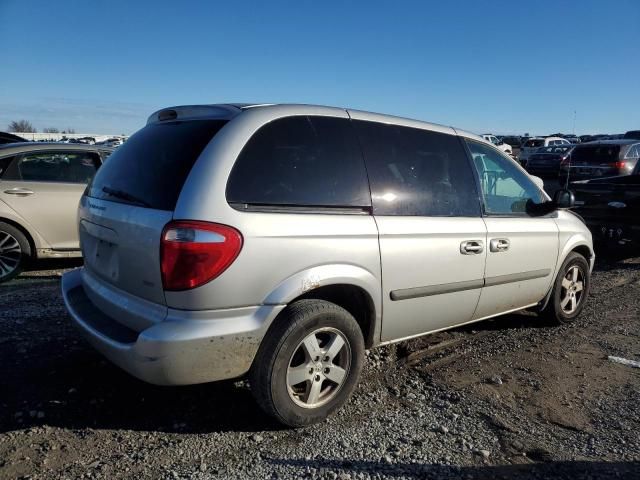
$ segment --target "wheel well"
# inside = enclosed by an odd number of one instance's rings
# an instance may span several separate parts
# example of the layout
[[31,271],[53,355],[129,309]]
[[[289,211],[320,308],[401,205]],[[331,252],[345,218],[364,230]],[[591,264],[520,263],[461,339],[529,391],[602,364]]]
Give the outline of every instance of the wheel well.
[[19,230],[23,234],[27,240],[29,244],[30,250],[30,257],[35,259],[36,255],[36,250],[35,243],[32,237],[29,233],[23,226],[16,222],[6,218],[0,216],[0,222],[8,224]]
[[588,262],[592,255],[592,253],[588,246],[584,245],[583,245],[575,247],[571,252],[575,252],[583,256]]
[[318,299],[328,301],[340,306],[349,312],[355,319],[361,328],[366,348],[371,348],[374,343],[374,338],[376,314],[373,300],[365,290],[357,286],[348,284],[334,284],[320,287],[307,292],[291,301],[290,304],[301,299]]

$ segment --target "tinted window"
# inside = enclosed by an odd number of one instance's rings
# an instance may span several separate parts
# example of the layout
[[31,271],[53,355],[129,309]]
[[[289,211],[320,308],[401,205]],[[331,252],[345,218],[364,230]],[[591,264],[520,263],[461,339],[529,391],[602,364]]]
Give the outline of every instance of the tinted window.
[[362,121],[354,121],[365,156],[371,187],[374,215],[439,216],[476,216],[480,214],[479,201],[473,174],[461,142],[456,136],[426,130]]
[[547,154],[558,153],[563,153],[567,152],[570,148],[571,147],[563,146],[549,146],[547,147],[542,147],[536,151],[538,152],[536,153],[543,153]]
[[0,159],[0,178],[2,178],[4,174],[15,157],[6,157]]
[[[196,120],[155,123],[146,126],[133,135],[129,140],[113,152],[95,177],[90,189],[89,196],[118,202],[138,204],[161,210],[174,210],[179,194],[190,171],[203,149],[226,122],[222,120]],[[115,197],[113,192],[121,192]]]
[[592,164],[597,165],[611,163],[617,161],[620,151],[620,145],[594,144],[596,145],[580,145],[575,147],[571,155],[571,163]]
[[467,140],[480,181],[485,205],[485,213],[490,214],[503,214],[526,213],[528,202],[538,204],[544,201],[543,195],[526,173],[522,172],[512,161],[504,156],[495,149],[480,143]]
[[53,151],[55,152],[40,152],[25,154],[18,158],[16,167],[11,167],[11,172],[8,172],[14,180],[51,182],[87,184],[92,178],[100,165],[100,158],[97,153],[72,151],[74,152]]
[[370,206],[370,199],[363,159],[349,120],[330,117],[295,116],[276,120],[260,128],[251,138],[240,154],[232,170],[227,186],[227,202],[242,204],[337,207]]
[[544,144],[544,140],[540,139],[536,139],[538,140],[529,140],[525,142],[524,147],[528,148],[539,147],[543,146]]

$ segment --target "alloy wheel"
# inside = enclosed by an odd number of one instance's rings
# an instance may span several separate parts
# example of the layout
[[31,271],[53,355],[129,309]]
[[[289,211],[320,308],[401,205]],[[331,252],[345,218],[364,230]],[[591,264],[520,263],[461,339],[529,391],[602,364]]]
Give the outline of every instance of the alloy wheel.
[[312,332],[303,339],[295,350],[289,362],[287,372],[287,385],[290,398],[298,405],[304,408],[315,408],[326,403],[336,396],[348,377],[351,363],[351,347],[345,335],[337,329],[331,328],[321,328]]
[[8,276],[14,272],[18,267],[20,263],[22,255],[22,250],[17,239],[7,232],[0,231],[0,278]]
[[584,274],[580,267],[576,265],[572,265],[566,272],[562,281],[562,286],[560,306],[564,313],[569,315],[574,313],[577,309],[583,297],[585,284],[584,279]]

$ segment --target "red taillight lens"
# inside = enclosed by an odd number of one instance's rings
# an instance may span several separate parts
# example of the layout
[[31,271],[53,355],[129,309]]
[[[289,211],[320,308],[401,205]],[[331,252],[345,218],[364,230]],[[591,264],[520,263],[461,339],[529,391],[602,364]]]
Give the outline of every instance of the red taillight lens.
[[161,267],[164,290],[182,290],[191,289],[202,285],[216,278],[233,263],[242,248],[243,240],[240,232],[229,226],[204,222],[192,221],[175,221],[166,225],[162,233],[161,246]]
[[617,162],[613,162],[609,163],[609,166],[613,168],[619,169],[623,169],[625,167],[626,163],[627,162],[621,161],[615,161]]

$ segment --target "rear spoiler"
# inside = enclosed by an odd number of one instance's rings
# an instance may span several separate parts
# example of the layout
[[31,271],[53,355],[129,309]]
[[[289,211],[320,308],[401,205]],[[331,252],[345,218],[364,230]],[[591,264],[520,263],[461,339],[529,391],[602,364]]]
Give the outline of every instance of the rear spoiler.
[[215,119],[229,120],[242,112],[242,109],[236,106],[224,104],[216,105],[196,105],[178,106],[166,108],[156,111],[148,117],[147,125],[166,121],[179,120]]

